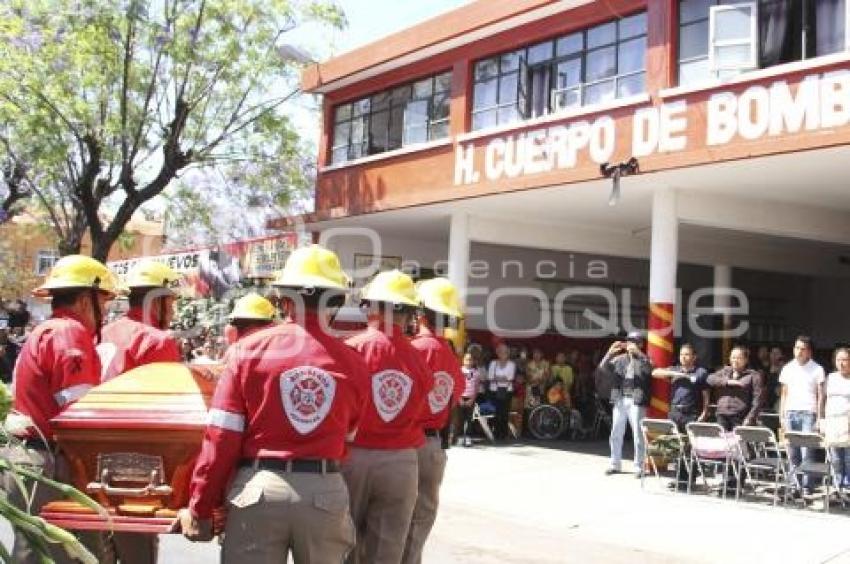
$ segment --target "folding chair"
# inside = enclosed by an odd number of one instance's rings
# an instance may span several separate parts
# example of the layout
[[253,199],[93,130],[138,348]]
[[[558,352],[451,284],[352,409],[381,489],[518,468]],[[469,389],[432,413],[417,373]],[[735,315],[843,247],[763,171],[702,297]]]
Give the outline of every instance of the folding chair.
[[[736,440],[730,440],[729,436],[719,424],[709,423],[692,422],[685,425],[691,447],[691,459],[695,464],[706,489],[710,489],[708,482],[705,475],[704,466],[712,466],[716,472],[722,468],[722,496],[725,500],[727,493],[727,485],[730,467],[737,483],[740,483],[740,477],[739,470],[732,461],[739,458],[739,451]],[[736,490],[736,501],[738,498],[739,486]],[[690,493],[690,481],[688,491]]]
[[[652,472],[660,482],[661,476],[654,457],[661,455],[666,458],[673,450],[676,454],[676,466],[674,482],[678,487],[682,464],[689,465],[689,461],[684,438],[673,421],[668,419],[660,419],[644,418],[640,424],[640,430],[643,435],[644,443]],[[641,487],[644,488],[644,472],[641,477]]]
[[520,432],[517,426],[513,421],[519,421],[521,426],[522,416],[520,412],[516,411],[509,411],[508,417],[508,421],[507,425],[509,434],[514,440],[518,440],[520,436]]
[[789,448],[825,449],[825,462],[811,462],[804,460],[797,466],[791,469],[789,479],[789,488],[786,488],[784,500],[787,504],[788,491],[790,487],[790,482],[800,475],[807,474],[813,478],[820,477],[822,485],[825,489],[824,498],[824,512],[829,512],[830,504],[830,484],[834,485],[834,477],[832,467],[830,450],[825,445],[823,437],[816,433],[786,431],[784,435],[786,446]]
[[594,421],[592,426],[594,438],[600,438],[603,427],[607,427],[609,433],[612,426],[612,415],[608,412],[609,406],[608,402],[594,395],[595,411]]
[[[747,426],[737,426],[733,432],[738,438],[739,456],[742,462],[742,466],[748,482],[755,488],[759,474],[767,472],[773,475],[773,506],[778,504],[780,484],[786,485],[788,481],[788,469],[787,462],[772,430],[765,427]],[[736,497],[740,494],[741,486],[739,481]]]
[[472,421],[477,422],[483,433],[490,443],[495,443],[495,438],[492,430],[490,426],[489,420],[495,417],[495,414],[482,414],[479,404],[476,401],[473,408]]

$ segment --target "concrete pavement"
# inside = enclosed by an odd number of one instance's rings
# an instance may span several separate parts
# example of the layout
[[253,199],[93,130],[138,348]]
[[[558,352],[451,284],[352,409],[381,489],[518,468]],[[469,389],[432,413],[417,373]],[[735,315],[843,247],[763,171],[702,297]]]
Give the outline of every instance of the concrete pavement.
[[[850,564],[850,515],[837,508],[829,515],[809,510],[774,508],[766,502],[736,502],[702,494],[674,494],[648,481],[645,491],[631,473],[606,477],[605,443],[542,443],[492,447],[454,448],[450,451],[439,517],[425,551],[425,563],[454,563],[482,564],[525,563],[723,563],[751,562]],[[190,544],[177,535],[161,537],[161,564],[218,562],[218,550],[215,544]],[[0,539],[8,543],[9,533],[3,529]]]

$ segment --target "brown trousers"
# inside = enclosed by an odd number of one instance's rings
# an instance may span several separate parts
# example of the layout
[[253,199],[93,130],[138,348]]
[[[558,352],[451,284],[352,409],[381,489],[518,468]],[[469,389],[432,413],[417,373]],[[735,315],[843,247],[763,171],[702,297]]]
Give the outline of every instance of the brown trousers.
[[417,496],[418,482],[418,464],[416,449],[387,450],[352,447],[349,459],[343,464],[343,474],[351,496],[351,511],[357,533],[357,545],[347,559],[347,564],[399,564],[402,558]]
[[[60,453],[52,457],[42,450],[8,447],[3,449],[2,454],[17,464],[24,464],[31,468],[40,468],[46,477],[65,483],[70,483],[70,473],[67,459]],[[115,562],[115,556],[111,551],[105,534],[97,532],[76,532],[75,534],[84,545],[98,560],[102,564],[111,564]],[[38,515],[42,507],[52,501],[63,499],[58,491],[43,484],[34,484],[26,482],[33,498],[29,510],[33,515]],[[12,561],[18,564],[36,564],[42,562],[25,536],[15,529]],[[21,509],[27,511],[26,502],[15,481],[7,471],[2,474],[2,488],[11,503]],[[60,544],[48,544],[50,556],[56,564],[71,564],[77,561],[71,559]]]
[[443,479],[447,458],[446,452],[442,447],[440,437],[427,437],[425,444],[417,450],[419,478],[418,483],[418,494],[402,560],[402,564],[421,564],[424,545],[436,519],[439,502],[439,491]]
[[245,564],[286,563],[290,551],[296,564],[328,564],[341,563],[354,545],[354,529],[349,512],[349,495],[340,473],[317,474],[261,470],[241,467],[228,494],[228,512],[223,545],[222,563]]

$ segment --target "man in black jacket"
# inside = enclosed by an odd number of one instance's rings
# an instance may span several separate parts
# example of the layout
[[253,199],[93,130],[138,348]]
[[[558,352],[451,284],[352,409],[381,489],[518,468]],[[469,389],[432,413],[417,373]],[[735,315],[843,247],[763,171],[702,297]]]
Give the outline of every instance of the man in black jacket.
[[763,404],[765,392],[761,372],[747,367],[749,352],[747,348],[742,346],[735,346],[730,353],[730,364],[709,376],[708,385],[717,390],[716,421],[727,431],[732,431],[736,426],[743,425],[748,426],[757,424],[757,419]]
[[634,444],[634,463],[637,477],[642,477],[645,448],[640,427],[641,420],[645,417],[646,409],[650,401],[650,387],[652,367],[649,359],[643,351],[644,341],[642,335],[638,332],[628,333],[626,341],[617,341],[613,343],[600,363],[600,368],[609,373],[613,384],[610,399],[613,409],[613,418],[610,439],[611,456],[609,468],[605,471],[607,476],[621,471],[622,448],[627,421],[631,427]]

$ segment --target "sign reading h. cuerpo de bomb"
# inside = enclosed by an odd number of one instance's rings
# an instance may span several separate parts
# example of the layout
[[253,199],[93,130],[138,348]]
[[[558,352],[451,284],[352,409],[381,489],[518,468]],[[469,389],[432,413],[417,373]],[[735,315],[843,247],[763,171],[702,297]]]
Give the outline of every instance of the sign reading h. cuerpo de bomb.
[[[726,145],[736,139],[753,140],[765,137],[841,127],[850,123],[850,70],[841,70],[820,75],[806,76],[794,89],[785,81],[778,81],[768,86],[754,85],[739,93],[725,91],[711,95],[705,106],[705,135],[704,144],[709,147]],[[476,153],[474,142],[459,143],[456,148],[454,181],[456,185],[473,184],[485,179],[491,181],[562,169],[570,169],[587,159],[598,164],[609,162],[618,149],[617,123],[611,116],[603,115],[594,119],[573,121],[491,138],[482,152]],[[684,100],[641,108],[631,115],[632,133],[628,155],[641,158],[657,153],[670,153],[686,150],[689,140],[688,105]]]

